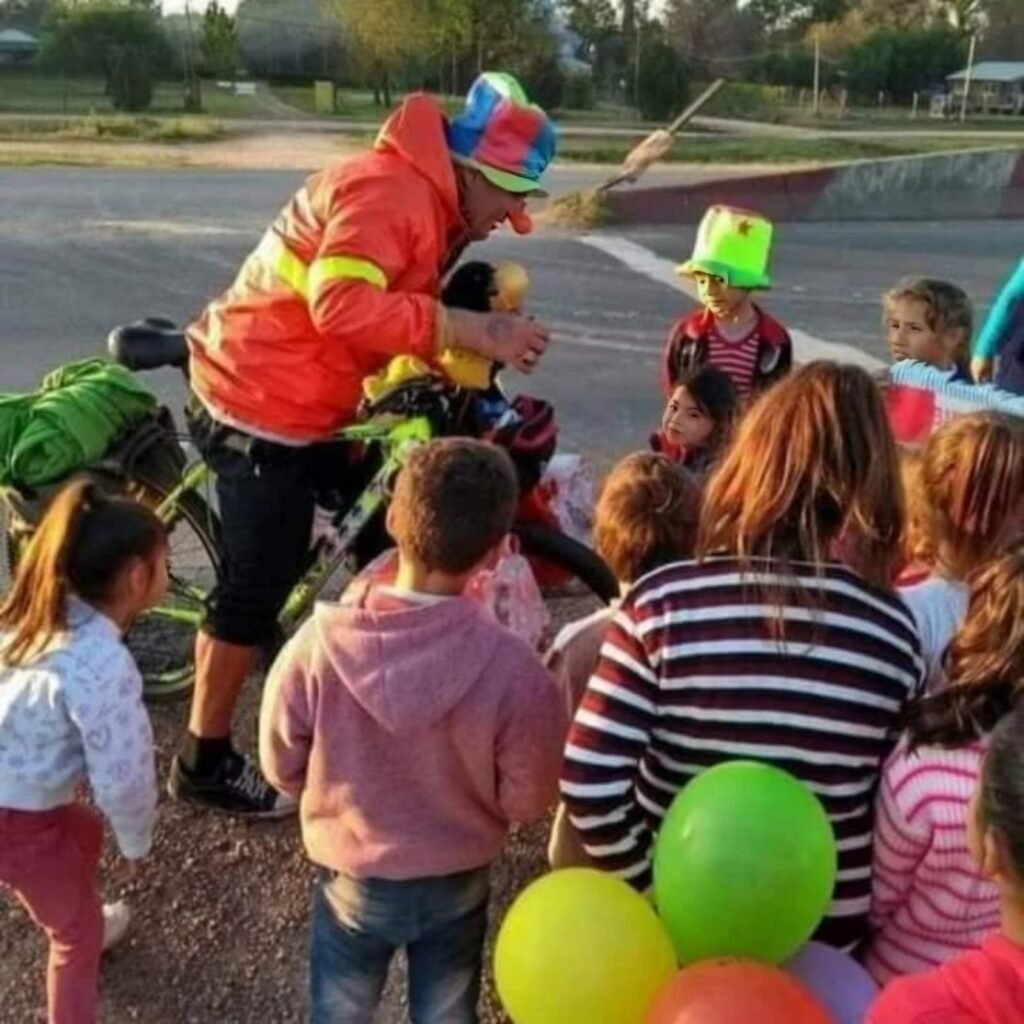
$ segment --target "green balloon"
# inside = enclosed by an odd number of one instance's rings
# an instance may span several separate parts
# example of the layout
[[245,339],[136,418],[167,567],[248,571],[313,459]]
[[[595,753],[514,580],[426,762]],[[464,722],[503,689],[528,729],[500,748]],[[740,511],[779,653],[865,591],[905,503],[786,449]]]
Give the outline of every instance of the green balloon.
[[800,782],[780,768],[755,762],[733,761],[709,769],[690,782],[675,798],[663,822],[655,844],[654,885],[657,907],[681,962],[686,964],[713,957],[745,957],[776,965],[794,954],[812,935],[830,904],[835,883],[837,854],[833,829],[819,800]]

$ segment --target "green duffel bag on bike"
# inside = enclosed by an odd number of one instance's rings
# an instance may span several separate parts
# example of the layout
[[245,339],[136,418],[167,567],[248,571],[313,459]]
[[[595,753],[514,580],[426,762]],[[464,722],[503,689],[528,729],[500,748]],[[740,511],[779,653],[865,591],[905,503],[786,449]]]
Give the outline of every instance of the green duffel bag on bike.
[[157,399],[122,366],[99,359],[88,359],[60,367],[45,378],[39,391],[30,395],[11,395],[0,398],[0,485],[22,489],[30,489],[60,481],[101,460],[117,439],[154,412]]
[[[126,429],[97,460],[76,470],[76,474],[85,474],[106,490],[119,493],[128,481],[138,481],[165,491],[173,489],[179,481],[187,460],[179,441],[176,425],[170,410],[160,405]],[[30,534],[41,518],[52,499],[65,486],[66,478],[51,483],[28,487],[0,486],[0,499],[7,508],[9,516],[8,529],[20,536]]]

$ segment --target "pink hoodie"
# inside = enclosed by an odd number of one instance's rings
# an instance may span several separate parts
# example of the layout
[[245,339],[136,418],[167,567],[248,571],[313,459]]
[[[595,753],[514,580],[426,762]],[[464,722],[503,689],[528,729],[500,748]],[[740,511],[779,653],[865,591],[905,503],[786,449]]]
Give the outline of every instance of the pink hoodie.
[[475,605],[462,598],[382,612],[350,604],[322,605],[282,652],[268,676],[260,717],[260,760],[268,780],[282,791],[299,796],[302,830],[307,853],[314,862],[356,877],[403,879],[449,874],[486,865],[498,855],[510,823],[538,818],[554,803],[567,724],[558,691],[534,653],[519,639],[483,618]]
[[864,1024],[1020,1024],[1024,1019],[1024,948],[1014,944],[1000,934],[994,934],[985,940],[980,949],[958,956],[931,972],[903,977],[888,985],[869,1012]]

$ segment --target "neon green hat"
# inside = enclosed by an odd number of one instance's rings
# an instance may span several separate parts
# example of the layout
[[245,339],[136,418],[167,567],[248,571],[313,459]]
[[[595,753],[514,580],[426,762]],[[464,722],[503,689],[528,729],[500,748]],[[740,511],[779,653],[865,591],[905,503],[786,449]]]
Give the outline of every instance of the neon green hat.
[[715,205],[707,210],[700,224],[692,258],[676,268],[678,274],[692,277],[697,271],[721,277],[729,287],[749,289],[771,289],[772,281],[769,268],[774,225],[767,218],[754,212],[734,207]]

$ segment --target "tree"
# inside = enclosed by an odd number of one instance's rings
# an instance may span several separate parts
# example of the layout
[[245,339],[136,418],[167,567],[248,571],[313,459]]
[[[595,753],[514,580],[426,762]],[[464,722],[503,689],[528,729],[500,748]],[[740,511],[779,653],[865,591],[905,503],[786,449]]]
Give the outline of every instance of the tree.
[[428,13],[421,0],[373,0],[372,4],[363,0],[336,0],[336,8],[341,22],[350,33],[367,69],[374,94],[375,103],[390,107],[392,100],[392,80],[394,75],[408,60],[429,47]]
[[344,70],[345,43],[336,13],[324,0],[241,0],[235,15],[235,22],[240,60],[253,76],[272,78],[294,78],[306,81],[313,77],[339,78]]
[[747,76],[753,81],[778,86],[786,86],[794,88],[810,88],[813,84],[815,59],[813,51],[803,44],[794,46],[787,46],[784,51],[766,53],[763,58],[749,67]]
[[618,32],[618,24],[616,12],[611,0],[562,0],[560,6],[569,27],[579,35],[585,47],[589,48],[599,43],[604,36]]
[[450,67],[451,92],[461,92],[471,78],[489,68],[497,67],[514,72],[528,66],[532,68],[547,67],[543,77],[552,82],[558,76],[558,49],[550,10],[545,0],[425,0],[431,8],[431,20],[439,58]]
[[907,102],[914,93],[944,83],[946,76],[962,67],[966,58],[966,41],[963,35],[948,25],[920,29],[880,29],[850,51],[847,63],[848,76],[851,92],[866,99],[873,99],[880,93],[885,93],[898,101]]
[[930,26],[936,12],[934,0],[861,0],[851,13],[851,17],[859,16],[869,33],[875,29],[886,28],[906,30]]
[[840,20],[850,8],[855,0],[750,0],[749,10],[758,17],[765,30],[771,33],[780,32],[791,32],[801,35],[808,25],[816,23],[827,23]]
[[204,72],[220,79],[234,78],[238,57],[237,31],[235,19],[222,8],[216,0],[211,0],[203,15],[200,48]]
[[961,4],[961,13],[967,10],[965,5],[974,5],[977,0],[862,0],[850,9],[841,21],[823,25],[817,24],[810,27],[805,37],[805,45],[812,50],[816,39],[826,59],[844,61],[852,51],[882,29],[904,32],[933,28],[948,29],[955,26],[948,6],[952,3]]
[[110,83],[111,100],[116,109],[128,112],[136,112],[148,109],[152,102],[154,85],[146,51],[138,47],[127,47],[119,53]]
[[[955,28],[963,33],[970,33],[980,29],[985,21],[986,0],[940,0],[943,12]],[[1024,18],[1024,9],[1018,5],[1018,18]]]
[[54,11],[57,5],[57,0],[0,0],[0,26],[20,29],[30,33],[38,33],[48,18]]
[[611,0],[562,0],[561,7],[568,28],[580,38],[582,55],[591,65],[595,84],[606,89],[613,87],[616,82],[622,78],[625,59],[622,33],[619,26],[617,14]]
[[737,0],[669,0],[665,15],[666,34],[668,41],[685,55],[686,59],[712,76],[735,71],[740,58],[756,50],[759,32],[757,17],[749,7],[740,7]]
[[980,49],[980,55],[986,59],[1002,59],[1006,60],[1019,59],[1024,52],[1024,13],[1021,9],[1020,0],[988,0],[986,13],[987,21]]
[[116,109],[143,110],[151,103],[153,78],[169,66],[169,47],[161,26],[158,8],[147,3],[118,0],[84,0],[72,7],[63,8],[56,16],[44,38],[42,56],[43,62],[67,72],[102,75]]
[[378,101],[390,105],[394,86],[422,86],[426,83],[447,84],[452,92],[460,92],[483,70],[499,68],[519,76],[535,101],[546,106],[559,105],[565,81],[551,0],[372,0],[332,0],[335,17],[352,44]]
[[644,45],[637,83],[637,106],[642,117],[648,120],[665,121],[682,110],[688,98],[689,88],[689,79],[686,66],[674,48],[662,39],[658,38]]

